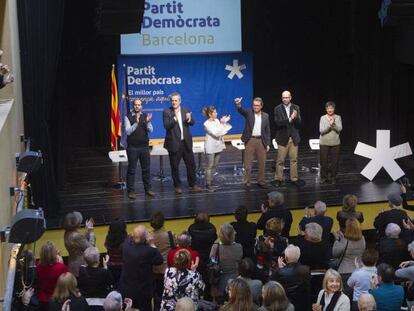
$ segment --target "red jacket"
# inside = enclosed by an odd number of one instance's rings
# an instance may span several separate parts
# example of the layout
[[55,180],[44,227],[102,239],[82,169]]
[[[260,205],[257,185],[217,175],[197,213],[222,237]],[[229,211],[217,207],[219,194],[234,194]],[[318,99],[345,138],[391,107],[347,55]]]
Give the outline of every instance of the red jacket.
[[62,263],[55,263],[49,266],[43,266],[39,261],[36,266],[36,270],[38,279],[38,286],[39,290],[38,294],[38,298],[40,302],[48,302],[52,295],[56,285],[58,279],[60,275],[64,273],[69,272],[68,268]]
[[185,249],[189,251],[191,256],[191,259],[188,267],[190,270],[191,266],[191,263],[194,262],[197,257],[199,257],[199,259],[201,259],[199,254],[198,251],[194,250],[190,247],[185,247],[177,246],[179,247],[170,250],[167,256],[167,261],[168,267],[174,267],[174,259],[176,252],[177,252],[182,249]]

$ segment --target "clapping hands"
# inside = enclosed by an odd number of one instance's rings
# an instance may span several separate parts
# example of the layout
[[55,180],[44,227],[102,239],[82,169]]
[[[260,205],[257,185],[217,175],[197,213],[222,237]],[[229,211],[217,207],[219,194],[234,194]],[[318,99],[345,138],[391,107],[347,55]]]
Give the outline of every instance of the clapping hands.
[[220,120],[221,123],[223,124],[228,123],[230,119],[230,115],[226,115],[228,116],[222,116]]

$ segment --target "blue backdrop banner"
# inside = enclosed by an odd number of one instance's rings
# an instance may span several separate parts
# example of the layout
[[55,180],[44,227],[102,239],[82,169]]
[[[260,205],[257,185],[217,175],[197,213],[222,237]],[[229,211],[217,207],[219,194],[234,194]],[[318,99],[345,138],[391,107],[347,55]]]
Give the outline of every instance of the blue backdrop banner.
[[[243,97],[242,103],[244,107],[251,107],[253,96],[252,74],[253,74],[251,53],[230,53],[225,54],[190,55],[182,56],[177,55],[143,56],[131,56],[119,55],[117,65],[119,98],[122,98],[123,93],[128,93],[129,102],[120,100],[122,122],[127,111],[132,109],[132,101],[137,98],[142,99],[145,113],[153,113],[153,121],[154,131],[149,137],[153,139],[164,138],[165,134],[162,119],[162,111],[170,106],[168,95],[174,92],[179,92],[182,97],[182,106],[191,110],[196,123],[191,130],[194,137],[205,135],[203,125],[206,119],[202,114],[202,107],[212,105],[216,107],[219,116],[231,114],[230,122],[233,127],[228,134],[242,134],[245,119],[237,112],[234,102],[234,98]],[[125,143],[124,135],[121,142]]]

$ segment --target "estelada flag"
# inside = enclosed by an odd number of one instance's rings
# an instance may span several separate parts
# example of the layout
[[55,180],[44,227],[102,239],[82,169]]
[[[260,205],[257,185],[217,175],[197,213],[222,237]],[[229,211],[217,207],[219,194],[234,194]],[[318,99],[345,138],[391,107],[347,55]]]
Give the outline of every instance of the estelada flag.
[[122,136],[121,135],[121,128],[120,115],[118,101],[118,92],[116,79],[115,72],[115,67],[113,64],[112,68],[111,77],[111,132],[110,136],[111,140],[111,149],[116,151],[117,147],[117,143],[118,137]]

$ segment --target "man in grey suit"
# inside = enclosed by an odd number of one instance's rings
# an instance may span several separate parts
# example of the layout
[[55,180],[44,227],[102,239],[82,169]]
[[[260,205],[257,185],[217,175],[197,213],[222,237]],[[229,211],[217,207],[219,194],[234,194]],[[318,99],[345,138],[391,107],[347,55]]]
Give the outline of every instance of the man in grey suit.
[[276,167],[275,180],[272,184],[279,187],[283,181],[283,172],[285,159],[288,154],[290,162],[290,180],[295,184],[299,185],[297,158],[298,156],[298,145],[300,141],[299,130],[301,122],[301,118],[299,106],[292,103],[291,102],[292,97],[290,91],[284,91],[282,94],[282,103],[275,107],[274,112],[274,118],[276,126],[276,136],[275,138],[278,145],[278,150],[276,162]]
[[236,98],[235,102],[238,112],[244,116],[245,120],[245,125],[241,139],[245,145],[244,161],[245,175],[245,183],[246,189],[249,189],[251,185],[251,174],[252,162],[255,156],[256,156],[258,164],[258,185],[261,187],[266,188],[265,172],[266,154],[270,148],[270,126],[268,114],[262,111],[263,105],[263,101],[259,96],[253,99],[253,105],[252,110],[246,110],[241,107],[241,102],[242,98]]

